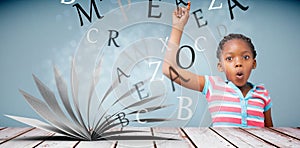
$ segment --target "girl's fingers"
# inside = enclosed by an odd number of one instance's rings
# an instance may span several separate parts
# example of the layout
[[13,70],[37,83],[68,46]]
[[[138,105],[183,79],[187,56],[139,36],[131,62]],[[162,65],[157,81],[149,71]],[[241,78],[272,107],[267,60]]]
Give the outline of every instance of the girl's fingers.
[[174,10],[175,17],[176,16],[180,18],[185,15],[189,14],[189,9],[184,7],[178,7],[178,8]]
[[186,8],[182,8],[182,10],[181,17],[185,17],[189,16],[189,9]]
[[180,17],[184,14],[182,14],[183,12],[181,7],[180,7],[176,10],[177,12],[177,17],[182,18]]

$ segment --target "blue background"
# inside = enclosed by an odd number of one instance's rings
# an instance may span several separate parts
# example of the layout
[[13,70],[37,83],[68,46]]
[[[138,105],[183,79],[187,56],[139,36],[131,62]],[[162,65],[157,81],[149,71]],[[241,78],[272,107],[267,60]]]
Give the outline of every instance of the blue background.
[[[85,26],[81,27],[79,21],[76,9],[70,5],[61,4],[60,1],[46,0],[40,1],[26,0],[2,0],[0,3],[0,66],[1,70],[0,77],[0,126],[25,126],[22,124],[2,115],[6,114],[30,117],[41,119],[36,113],[32,110],[18,90],[23,89],[34,96],[40,96],[32,79],[31,73],[35,74],[53,90],[55,90],[52,68],[53,63],[57,65],[61,69],[62,73],[68,73],[70,68],[70,60],[75,51],[79,41],[89,27],[89,23],[85,22]],[[273,103],[272,110],[273,122],[275,126],[300,126],[300,115],[299,110],[300,102],[298,94],[300,80],[299,75],[300,71],[299,60],[300,51],[298,45],[300,38],[300,1],[284,0],[269,1],[249,0],[239,0],[243,4],[250,7],[247,11],[242,11],[236,7],[233,11],[235,19],[230,21],[227,1],[223,0],[216,0],[215,5],[217,6],[222,2],[222,9],[208,10],[211,1],[201,2],[192,0],[192,5],[191,10],[202,9],[204,18],[208,20],[208,25],[217,40],[221,39],[217,31],[217,26],[223,23],[227,28],[227,33],[242,33],[250,37],[253,41],[258,53],[258,66],[250,78],[251,81],[257,83],[263,82],[270,92]],[[98,2],[101,14],[106,15],[110,10],[120,7],[116,1],[112,1]],[[82,5],[88,7],[90,1],[76,0]],[[197,126],[196,119],[192,119],[188,126]],[[174,0],[166,0],[162,2],[174,3]],[[127,4],[127,0],[122,0],[122,4]],[[97,20],[94,14],[93,20]],[[132,3],[137,2],[132,0]]]

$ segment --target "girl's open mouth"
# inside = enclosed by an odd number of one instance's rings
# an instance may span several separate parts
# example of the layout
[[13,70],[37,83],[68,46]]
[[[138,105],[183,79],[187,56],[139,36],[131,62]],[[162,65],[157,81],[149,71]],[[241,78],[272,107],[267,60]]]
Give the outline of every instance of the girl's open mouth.
[[243,79],[244,75],[243,72],[237,72],[236,77],[239,79]]

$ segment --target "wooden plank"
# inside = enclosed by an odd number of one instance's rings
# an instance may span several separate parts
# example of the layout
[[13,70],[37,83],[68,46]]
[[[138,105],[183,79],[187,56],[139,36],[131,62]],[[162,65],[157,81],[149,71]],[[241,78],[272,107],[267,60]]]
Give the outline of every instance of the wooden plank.
[[66,148],[75,147],[79,142],[78,140],[72,139],[63,135],[59,134],[55,133],[57,134],[55,134],[51,137],[37,146],[35,147],[39,148],[44,147],[42,148],[47,147],[55,147]]
[[211,130],[208,128],[203,128],[185,127],[187,128],[183,128],[183,130],[191,141],[198,147],[212,147],[210,146],[219,147],[234,147],[233,145]]
[[297,139],[300,140],[300,129],[298,128],[294,128],[286,127],[282,128],[284,127],[274,127],[276,128],[272,127],[274,128],[270,128],[275,130],[281,132]]
[[153,134],[154,136],[158,136],[163,137],[174,139],[179,139],[177,140],[155,140],[154,144],[155,144],[157,148],[174,147],[186,148],[191,147],[195,147],[191,144],[193,143],[189,143],[189,139],[182,133],[181,129],[176,128],[160,127],[154,127],[156,128],[152,128]]
[[36,128],[32,130],[23,134],[11,140],[6,142],[1,145],[0,146],[1,147],[33,147],[37,145],[42,141],[52,135],[54,134],[50,132],[49,132]]
[[215,128],[210,128],[213,130],[236,146],[239,147],[275,147],[271,145],[258,138],[239,128],[235,128],[213,127]]
[[277,146],[278,147],[299,147],[300,145],[300,141],[293,138],[287,136],[283,134],[279,133],[267,128],[250,128],[248,129],[243,129],[254,135],[263,139],[268,142]]
[[113,148],[115,146],[116,142],[117,141],[82,141],[75,147],[78,148],[89,148],[100,147],[109,148]]
[[5,127],[0,127],[0,130],[7,128]]
[[[145,139],[145,140],[125,139],[127,140],[119,140],[117,143],[117,148],[124,148],[135,147],[152,148],[154,147],[154,142],[153,140],[149,140]],[[145,132],[140,132],[130,133],[122,134],[122,136],[152,136],[152,135],[151,131],[149,127],[126,127],[122,129],[124,130],[122,131],[128,130],[132,130],[147,131]]]
[[13,128],[9,127],[11,128],[6,128],[0,131],[0,144],[1,144],[20,135],[25,133],[33,129],[34,128],[28,127],[15,127]]

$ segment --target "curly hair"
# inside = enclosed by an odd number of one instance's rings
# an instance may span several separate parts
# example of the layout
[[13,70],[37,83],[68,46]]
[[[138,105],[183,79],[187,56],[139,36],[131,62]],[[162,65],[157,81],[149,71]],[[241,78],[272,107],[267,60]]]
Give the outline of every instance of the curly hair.
[[252,52],[254,60],[256,58],[257,54],[253,44],[251,41],[251,39],[241,34],[230,34],[226,36],[221,40],[217,49],[217,54],[216,54],[218,59],[220,60],[221,53],[223,49],[224,44],[228,41],[232,40],[233,39],[240,39],[246,42],[250,48]]

